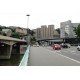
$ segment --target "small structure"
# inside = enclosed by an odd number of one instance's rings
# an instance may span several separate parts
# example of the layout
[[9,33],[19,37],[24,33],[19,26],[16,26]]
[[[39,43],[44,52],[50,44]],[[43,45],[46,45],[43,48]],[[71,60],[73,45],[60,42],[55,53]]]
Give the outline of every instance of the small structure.
[[2,29],[2,33],[3,31],[7,36],[11,36],[12,32],[11,29]]

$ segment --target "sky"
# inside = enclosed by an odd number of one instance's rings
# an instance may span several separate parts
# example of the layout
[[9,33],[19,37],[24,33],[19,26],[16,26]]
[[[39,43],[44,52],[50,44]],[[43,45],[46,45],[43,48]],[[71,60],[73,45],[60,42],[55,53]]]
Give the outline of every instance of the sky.
[[24,28],[28,28],[27,27],[27,16],[25,15],[30,14],[29,19],[29,25],[28,27],[31,29],[35,29],[41,27],[41,25],[48,25],[52,24],[55,25],[55,28],[59,28],[60,26],[60,22],[64,22],[65,21],[70,20],[75,23],[79,23],[80,21],[80,1],[78,0],[0,0],[0,25],[7,26],[19,26]]

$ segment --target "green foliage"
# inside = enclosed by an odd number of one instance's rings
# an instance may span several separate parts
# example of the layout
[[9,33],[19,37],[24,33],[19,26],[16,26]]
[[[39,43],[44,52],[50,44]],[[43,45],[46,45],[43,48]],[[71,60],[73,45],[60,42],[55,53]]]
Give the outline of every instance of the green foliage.
[[35,37],[32,37],[30,40],[31,44],[35,43],[36,41]]
[[77,28],[74,28],[74,31],[78,38],[80,38],[80,23]]
[[0,31],[2,31],[2,27],[0,25]]
[[20,38],[20,34],[17,32],[13,32],[11,36],[11,37],[16,38]]
[[15,32],[15,29],[11,29],[12,32]]
[[29,35],[33,36],[35,33],[35,32],[29,29],[27,29]]
[[55,30],[59,33],[57,34],[60,34],[60,28],[59,28]]

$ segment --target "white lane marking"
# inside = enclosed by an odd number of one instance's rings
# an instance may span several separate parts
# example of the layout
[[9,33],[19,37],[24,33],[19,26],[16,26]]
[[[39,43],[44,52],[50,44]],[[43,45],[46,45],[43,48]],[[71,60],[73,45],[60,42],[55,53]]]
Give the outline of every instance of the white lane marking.
[[[59,54],[55,52],[54,53],[66,58],[78,63],[80,63],[80,61],[78,61],[69,57],[65,56],[61,54]],[[53,52],[51,50],[45,49],[47,50]]]
[[77,52],[75,51],[71,51],[71,53]]
[[[68,49],[63,49],[59,51],[54,50],[50,48],[47,48],[45,49],[52,50],[55,52],[59,53],[63,52],[75,55],[80,55],[80,54],[76,53],[76,51],[72,50],[74,51],[72,51]],[[62,50],[63,50],[63,51],[62,52]]]
[[[76,51],[69,51],[70,53],[68,54],[74,54],[72,55],[76,54],[74,55],[80,55],[80,54],[76,53]],[[68,51],[64,51],[62,52],[66,52]]]

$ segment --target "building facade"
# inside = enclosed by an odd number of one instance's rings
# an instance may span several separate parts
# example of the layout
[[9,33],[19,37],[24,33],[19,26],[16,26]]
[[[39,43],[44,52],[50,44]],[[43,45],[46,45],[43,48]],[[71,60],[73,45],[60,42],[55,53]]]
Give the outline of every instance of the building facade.
[[41,28],[41,39],[46,39],[47,37],[47,25],[42,25]]
[[42,25],[41,28],[33,29],[33,30],[35,33],[34,37],[35,36],[37,40],[44,39],[49,39],[60,38],[60,36],[56,30],[54,29],[54,25],[48,25],[48,28],[47,25]]
[[3,31],[7,36],[11,36],[12,32],[11,29],[2,29],[2,33]]
[[61,22],[60,25],[60,37],[63,38],[75,38],[75,36],[76,36],[74,31],[74,27],[78,27],[78,26],[80,23],[72,23],[71,20],[67,20],[69,21]]
[[49,39],[53,39],[54,29],[54,25],[48,25],[48,37]]
[[37,38],[40,39],[41,37],[41,28],[37,28]]

